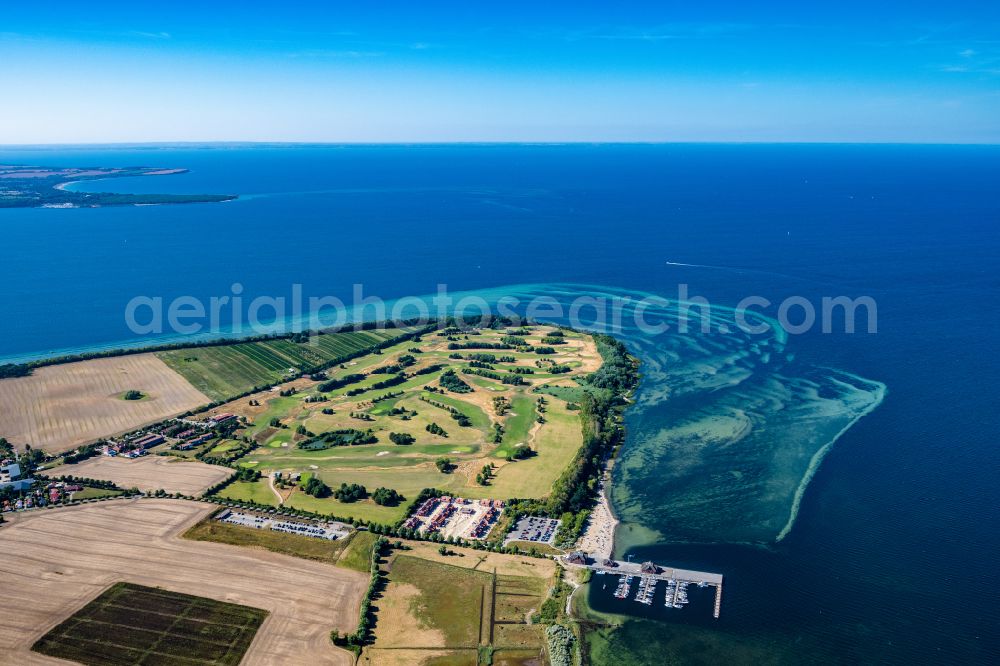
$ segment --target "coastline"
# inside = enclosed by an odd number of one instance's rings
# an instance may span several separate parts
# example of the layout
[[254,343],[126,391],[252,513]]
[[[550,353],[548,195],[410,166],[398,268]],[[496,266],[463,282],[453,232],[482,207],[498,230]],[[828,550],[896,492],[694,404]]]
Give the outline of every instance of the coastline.
[[613,557],[615,546],[615,534],[620,521],[615,515],[608,497],[611,477],[610,466],[605,471],[598,492],[598,500],[590,516],[586,530],[577,543],[577,549],[600,559],[609,559]]

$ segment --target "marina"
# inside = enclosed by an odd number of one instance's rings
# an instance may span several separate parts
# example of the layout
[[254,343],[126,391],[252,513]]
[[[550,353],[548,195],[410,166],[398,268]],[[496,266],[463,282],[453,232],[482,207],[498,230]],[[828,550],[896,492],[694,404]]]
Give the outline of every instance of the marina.
[[624,600],[629,598],[634,579],[638,577],[639,581],[633,600],[646,605],[652,605],[658,584],[663,580],[666,584],[666,593],[664,604],[668,608],[682,609],[688,602],[688,587],[693,584],[702,587],[715,587],[713,617],[719,619],[721,609],[723,576],[720,574],[668,567],[649,562],[639,563],[615,560],[608,558],[596,559],[576,550],[558,559],[566,567],[589,569],[599,575],[611,574],[619,576],[619,582],[614,594],[614,598]]

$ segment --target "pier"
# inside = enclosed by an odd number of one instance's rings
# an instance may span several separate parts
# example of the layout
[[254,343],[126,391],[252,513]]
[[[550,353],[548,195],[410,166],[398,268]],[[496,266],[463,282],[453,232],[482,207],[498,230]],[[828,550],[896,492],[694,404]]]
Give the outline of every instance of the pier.
[[721,574],[683,569],[665,566],[649,562],[639,563],[605,559],[596,559],[580,552],[573,552],[557,558],[563,565],[569,568],[588,569],[596,573],[620,575],[679,583],[696,584],[700,586],[711,586],[715,588],[715,595],[713,617],[718,619],[721,611],[722,590],[723,578]]

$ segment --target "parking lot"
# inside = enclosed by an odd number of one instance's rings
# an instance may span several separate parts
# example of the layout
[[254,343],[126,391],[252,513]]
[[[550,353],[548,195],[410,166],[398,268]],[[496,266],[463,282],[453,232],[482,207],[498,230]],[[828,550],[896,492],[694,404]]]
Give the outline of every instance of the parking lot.
[[337,522],[329,522],[321,523],[309,521],[290,520],[278,517],[267,516],[249,512],[240,512],[227,509],[216,518],[225,523],[258,529],[267,529],[281,532],[330,540],[335,540],[343,538],[349,535],[351,529],[348,525]]
[[520,519],[514,527],[508,534],[504,541],[505,545],[514,541],[533,542],[552,546],[561,521],[542,517],[525,517]]

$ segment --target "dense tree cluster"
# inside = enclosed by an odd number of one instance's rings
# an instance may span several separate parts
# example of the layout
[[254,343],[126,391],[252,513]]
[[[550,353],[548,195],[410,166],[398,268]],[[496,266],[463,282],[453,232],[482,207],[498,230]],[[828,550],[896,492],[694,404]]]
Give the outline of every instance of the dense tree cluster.
[[472,388],[458,377],[453,369],[449,369],[441,375],[440,380],[441,386],[450,391],[456,393],[468,393],[472,392]]
[[513,348],[513,346],[505,343],[494,343],[478,341],[463,342],[465,343],[453,342],[449,343],[447,347],[450,350],[488,349],[501,350],[508,350]]
[[599,369],[585,378],[586,383],[597,388],[604,389],[617,393],[623,393],[629,390],[634,386],[636,379],[636,362],[629,354],[623,343],[613,337],[605,335],[595,335],[594,337],[598,350],[602,357],[603,363]]
[[332,379],[322,383],[317,386],[317,391],[324,393],[332,391],[361,381],[365,378],[365,374],[349,374],[339,379]]
[[313,474],[302,486],[302,491],[311,496],[318,498],[325,498],[330,496],[331,491],[328,485],[317,476]]
[[251,467],[241,466],[237,468],[235,476],[238,481],[249,482],[253,482],[258,480],[262,477],[260,471]]
[[416,362],[416,358],[408,353],[399,357],[395,363],[377,368],[371,370],[372,374],[395,374],[403,371],[404,368],[414,365]]
[[426,431],[432,434],[437,435],[443,437],[448,437],[448,433],[436,423],[432,422],[425,427]]
[[519,374],[503,374],[493,371],[480,368],[463,368],[463,374],[474,375],[480,376],[499,381],[506,385],[525,385],[529,383]]
[[0,378],[11,378],[29,376],[32,372],[32,367],[27,364],[11,364],[0,364]]
[[365,499],[368,495],[367,489],[363,485],[342,483],[340,487],[333,491],[333,496],[338,500],[345,503],[351,503],[360,500]]
[[297,444],[298,448],[304,450],[322,450],[339,446],[349,446],[378,443],[378,438],[371,429],[363,431],[349,428],[331,431],[311,439],[302,441]]
[[546,636],[548,643],[548,650],[550,661],[552,666],[572,666],[574,662],[573,650],[575,641],[575,636],[571,630],[557,624],[551,624],[546,631]]
[[382,487],[378,487],[372,495],[372,498],[375,503],[384,506],[395,506],[402,502],[405,498],[395,490]]
[[415,439],[412,435],[405,433],[400,433],[390,432],[389,437],[391,442],[397,445],[410,445],[414,443]]

